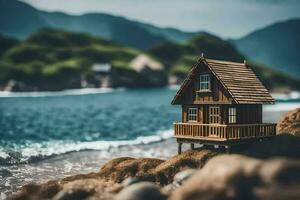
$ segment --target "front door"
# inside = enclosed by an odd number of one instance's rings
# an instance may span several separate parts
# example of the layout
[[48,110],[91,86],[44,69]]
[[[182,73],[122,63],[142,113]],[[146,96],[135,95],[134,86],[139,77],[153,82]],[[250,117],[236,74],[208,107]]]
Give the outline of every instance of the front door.
[[[209,125],[210,123],[209,134],[211,136],[218,136],[220,127],[216,125],[219,125],[221,120],[220,117],[220,107],[218,106],[209,106]],[[215,124],[216,126],[213,125]]]

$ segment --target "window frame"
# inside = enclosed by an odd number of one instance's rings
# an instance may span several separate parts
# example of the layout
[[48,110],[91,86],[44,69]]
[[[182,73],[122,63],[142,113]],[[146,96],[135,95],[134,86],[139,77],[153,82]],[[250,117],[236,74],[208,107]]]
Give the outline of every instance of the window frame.
[[228,124],[236,124],[237,122],[237,111],[236,107],[232,107],[232,106],[228,108]]
[[221,120],[220,111],[220,106],[209,106],[209,123],[212,124],[220,124]]
[[[187,114],[187,121],[190,122],[198,122],[198,108],[196,107],[188,107]],[[193,112],[190,112],[191,111]]]
[[[211,78],[210,74],[200,74],[199,79],[199,91],[202,92],[210,92],[211,90]],[[202,87],[203,85],[207,87]]]

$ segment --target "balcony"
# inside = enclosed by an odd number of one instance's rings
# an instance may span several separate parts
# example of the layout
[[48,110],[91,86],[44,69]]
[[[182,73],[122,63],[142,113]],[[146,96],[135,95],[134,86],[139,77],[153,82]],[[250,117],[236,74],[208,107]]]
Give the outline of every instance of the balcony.
[[259,124],[232,124],[228,125],[216,124],[209,124],[187,123],[174,123],[175,134],[175,138],[186,139],[198,140],[219,141],[229,141],[245,139],[258,138],[276,136],[276,124],[269,123]]

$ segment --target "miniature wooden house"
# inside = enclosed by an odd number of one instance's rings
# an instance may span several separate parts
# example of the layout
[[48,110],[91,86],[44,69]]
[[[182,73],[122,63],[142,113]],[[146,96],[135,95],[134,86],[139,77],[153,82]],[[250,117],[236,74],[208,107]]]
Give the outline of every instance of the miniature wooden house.
[[263,123],[262,114],[262,104],[273,104],[274,100],[251,69],[246,63],[240,63],[207,59],[202,56],[193,67],[180,87],[172,102],[173,105],[182,105],[182,123],[174,123],[175,133],[175,137],[178,143],[178,152],[181,153],[181,147],[182,143],[190,143],[193,149],[195,143],[205,144],[220,145],[229,148],[233,145],[242,143],[250,139],[269,137],[276,135],[276,124]]

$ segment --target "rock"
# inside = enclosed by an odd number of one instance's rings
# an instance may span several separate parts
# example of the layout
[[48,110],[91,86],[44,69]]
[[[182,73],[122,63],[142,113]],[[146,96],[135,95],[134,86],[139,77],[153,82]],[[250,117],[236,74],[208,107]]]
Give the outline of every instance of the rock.
[[128,187],[127,186],[135,184],[141,182],[141,180],[135,177],[130,177],[126,179],[122,182],[122,186],[124,187]]
[[300,169],[300,162],[298,161],[285,159],[273,159],[265,161],[238,155],[223,155],[212,158],[202,169],[197,172],[172,194],[170,199],[173,200],[198,200],[207,199],[211,200],[224,199],[230,200],[237,199],[300,199],[300,193],[297,189],[300,185],[299,173]]
[[84,189],[78,189],[78,190],[71,192],[60,191],[54,198],[54,200],[81,200],[86,198],[90,196],[94,193],[92,190],[88,191]]
[[163,194],[167,195],[168,196],[176,189],[179,187],[194,174],[194,173],[198,171],[194,169],[187,169],[177,173],[174,177],[174,179],[172,183],[165,186],[161,189]]
[[135,177],[141,180],[148,181],[155,181],[155,177],[153,177],[152,170],[154,169],[164,161],[159,159],[149,158],[145,158],[137,159],[125,157],[126,158],[121,158],[113,159],[105,164],[101,169],[102,170],[98,173],[98,177],[100,177],[104,179],[105,180],[120,183],[126,179],[130,177]]
[[173,184],[177,186],[179,186],[189,178],[197,171],[193,169],[188,169],[183,171],[182,171],[178,173],[174,176]]
[[159,187],[153,183],[149,182],[143,182],[132,185],[131,185],[123,189],[119,194],[115,196],[115,200],[165,200],[166,198],[160,191]]
[[53,199],[54,200],[79,200],[88,198],[92,198],[100,200],[107,200],[112,199],[114,195],[110,193],[106,190],[107,185],[100,180],[94,179],[85,179],[83,180],[78,180],[67,183],[64,185],[62,190],[58,193],[56,195]]
[[280,187],[282,186],[286,186],[292,184],[300,184],[300,161],[298,160],[277,159],[271,159],[273,160],[268,160],[264,162],[264,163],[260,169],[259,174],[263,179],[264,182],[270,184],[275,184]]
[[0,177],[11,177],[13,174],[7,169],[0,169]]
[[277,125],[277,129],[279,134],[286,133],[292,134],[298,136],[300,136],[300,108],[298,108],[294,110],[286,113],[283,116],[279,121]]
[[197,150],[193,151],[187,151],[179,155],[177,155],[166,161],[151,158],[145,159],[146,158],[139,159],[129,158],[127,157],[114,159],[105,164],[101,169],[102,170],[96,175],[104,180],[111,181],[116,183],[120,183],[129,177],[135,177],[140,180],[145,181],[156,182],[162,185],[166,185],[173,182],[173,179],[176,173],[191,168],[201,168],[209,159],[218,154],[210,150]]
[[21,191],[13,195],[10,199],[17,200],[30,199],[48,199],[54,197],[62,188],[62,186],[56,181],[49,181],[43,184],[37,184],[33,183],[25,185],[22,187]]
[[282,157],[291,158],[296,159],[294,158],[300,159],[300,153],[299,149],[300,143],[300,137],[292,135],[293,134],[279,134],[277,136],[259,141],[260,140],[255,141],[249,145],[244,145],[244,149],[241,153],[241,154],[252,157],[261,158],[268,158],[276,156],[276,157],[280,156]]

